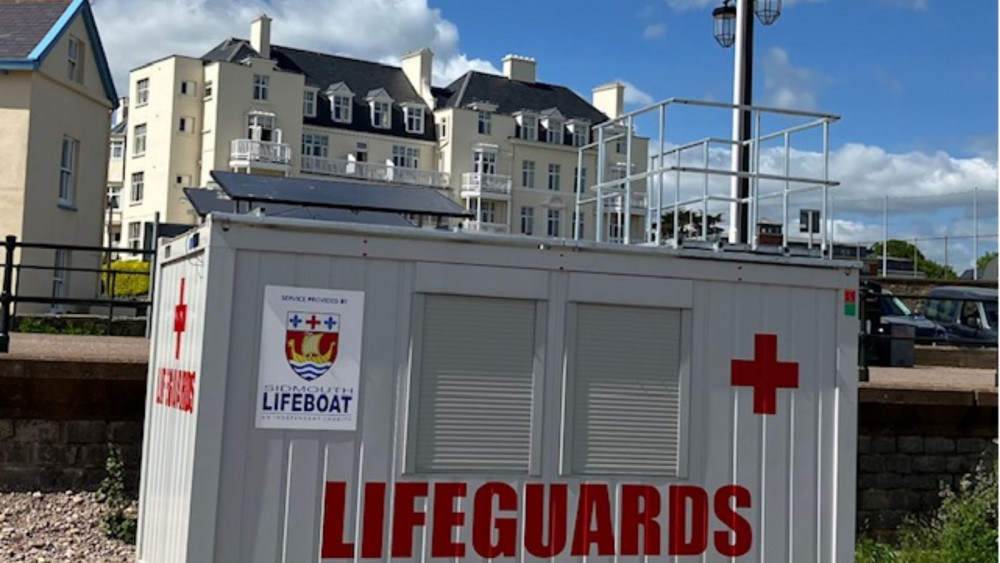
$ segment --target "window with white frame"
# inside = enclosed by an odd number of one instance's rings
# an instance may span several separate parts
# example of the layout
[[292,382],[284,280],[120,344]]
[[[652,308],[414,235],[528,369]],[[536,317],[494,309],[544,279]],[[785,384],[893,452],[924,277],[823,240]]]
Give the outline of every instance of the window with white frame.
[[520,233],[527,235],[533,235],[534,208],[530,207],[521,207],[520,212]]
[[253,140],[269,142],[274,140],[275,132],[275,116],[269,113],[253,112],[248,115],[248,138]]
[[496,213],[496,206],[495,202],[489,201],[482,201],[479,203],[480,211],[478,220],[482,223],[488,223],[490,224],[495,223]]
[[130,194],[130,204],[142,203],[144,196],[144,172],[136,172],[131,175]]
[[588,142],[588,129],[586,125],[587,124],[575,123],[573,129],[573,146],[578,147],[585,146]]
[[180,86],[180,94],[183,96],[197,96],[197,83],[194,81],[181,81]]
[[56,298],[65,298],[68,294],[68,285],[69,251],[65,249],[55,249],[53,276],[53,287],[52,296]]
[[626,178],[626,166],[623,164],[614,164],[611,169],[611,180],[620,180]]
[[547,120],[546,137],[547,142],[553,144],[563,144],[564,140],[563,122],[561,120],[553,119]]
[[424,108],[417,106],[407,106],[405,109],[406,131],[410,133],[424,133]]
[[557,191],[560,189],[560,180],[561,166],[557,164],[550,164],[548,166],[548,190]]
[[475,148],[473,154],[473,172],[481,174],[492,175],[497,174],[497,154],[495,150],[480,148]]
[[410,147],[398,146],[393,146],[392,153],[392,161],[394,166],[406,168],[419,168],[419,149]]
[[141,249],[142,222],[130,222],[127,227],[128,233],[128,247],[132,249]]
[[[675,309],[578,303],[570,310],[571,336],[569,340],[566,412],[571,423],[568,443],[569,467],[574,475],[597,475],[620,474],[676,476],[679,469],[681,370],[681,310]],[[630,404],[627,415],[623,415],[621,404]],[[627,360],[629,369],[621,370],[621,362]]]
[[119,139],[115,139],[110,142],[110,154],[112,159],[117,160],[123,158],[124,150],[124,140]]
[[74,205],[75,190],[75,172],[78,149],[78,141],[69,137],[64,137],[62,140],[60,166],[60,177],[58,195],[58,203],[65,206],[70,206]]
[[149,103],[149,88],[150,82],[149,78],[144,78],[136,81],[136,106],[143,106]]
[[253,74],[253,99],[258,100],[265,101],[269,99],[269,76],[261,74]]
[[331,112],[333,121],[343,123],[350,123],[352,120],[352,97],[345,95],[338,95],[336,94],[331,97]]
[[191,134],[195,133],[195,118],[191,117],[181,117],[179,120],[178,132],[186,134]]
[[359,141],[356,144],[355,158],[357,162],[366,162],[369,160],[368,155],[368,146],[367,142]]
[[585,192],[587,187],[587,168],[585,167],[579,170],[579,183],[574,183],[574,189],[581,193]]
[[417,301],[415,314],[421,325],[415,332],[417,354],[413,369],[409,412],[412,416],[410,441],[413,445],[409,466],[417,473],[437,473],[528,474],[531,462],[533,414],[536,374],[536,346],[537,304],[530,300],[427,294]]
[[204,99],[208,99],[212,98],[214,91],[214,85],[213,81],[206,81],[204,89]]
[[477,125],[478,129],[478,133],[484,135],[491,135],[491,113],[484,111],[478,111]]
[[70,81],[81,83],[83,82],[83,67],[84,50],[82,42],[75,38],[71,37],[68,39],[67,76]]
[[538,132],[537,125],[538,121],[537,116],[524,114],[520,118],[520,138],[522,139],[536,141],[538,140]]
[[549,209],[547,212],[547,236],[554,237],[560,236],[561,231],[560,227],[561,211],[557,209]]
[[574,211],[572,217],[573,217],[573,221],[571,225],[572,232],[569,234],[574,238],[578,236],[581,240],[585,237],[584,228],[584,224],[581,217]]
[[535,188],[535,161],[526,160],[522,162],[522,186],[526,188]]
[[145,154],[146,150],[147,124],[137,124],[133,130],[133,156],[141,156]]
[[617,213],[609,215],[607,236],[610,242],[623,242],[624,225],[622,223],[624,214]]
[[303,115],[307,117],[316,117],[316,106],[317,90],[307,89],[303,93]]
[[310,133],[304,133],[302,136],[302,155],[305,156],[325,158],[329,157],[329,137],[325,135]]
[[381,101],[373,100],[371,103],[371,119],[373,127],[388,129],[391,128],[391,103],[387,101]]

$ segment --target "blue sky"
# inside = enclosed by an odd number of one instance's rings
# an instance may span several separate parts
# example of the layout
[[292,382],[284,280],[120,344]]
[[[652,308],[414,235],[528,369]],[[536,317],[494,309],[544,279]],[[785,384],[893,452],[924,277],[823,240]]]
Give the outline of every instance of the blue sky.
[[[816,108],[845,117],[833,130],[833,144],[854,141],[876,144],[892,152],[945,150],[954,156],[975,156],[997,142],[997,3],[981,0],[954,2],[934,1],[831,0],[826,2],[787,2],[781,17],[773,26],[756,25],[754,100],[763,105],[774,101],[765,84],[766,76],[814,93]],[[509,1],[483,18],[481,3],[461,0],[442,0],[430,3],[460,28],[463,52],[495,62],[511,50],[538,58],[540,79],[570,85],[583,94],[599,81],[621,77],[658,100],[670,96],[731,101],[733,50],[720,48],[712,38],[711,5],[701,1],[647,2]],[[769,52],[776,48],[784,50],[790,65],[768,69]],[[524,25],[527,13],[533,25]]]
[[[757,25],[755,57],[755,103],[831,112],[844,118],[831,128],[831,177],[843,184],[834,191],[838,239],[870,242],[882,238],[882,196],[891,197],[890,237],[949,237],[949,261],[971,263],[971,236],[972,190],[980,187],[979,231],[997,233],[997,3],[984,0],[786,0],[783,13],[774,26]],[[405,53],[429,46],[434,52],[434,83],[445,84],[469,70],[497,72],[506,53],[536,57],[539,81],[568,85],[589,100],[592,87],[615,79],[627,82],[628,109],[670,96],[731,102],[733,50],[720,48],[712,37],[711,10],[722,0],[654,0],[611,2],[590,0],[510,0],[498,3],[450,0],[96,0],[93,8],[119,91],[127,92],[128,70],[172,54],[199,56],[229,36],[248,38],[250,21],[264,11],[271,15],[273,43],[395,64]],[[669,117],[667,143],[730,135],[729,115],[710,117],[695,113]],[[792,168],[814,168],[820,160],[817,135],[795,145]],[[943,239],[938,238],[920,246],[930,257],[943,258]],[[639,121],[640,134],[659,137],[654,125]],[[996,247],[995,235],[983,246]],[[712,156],[725,163],[726,153]]]

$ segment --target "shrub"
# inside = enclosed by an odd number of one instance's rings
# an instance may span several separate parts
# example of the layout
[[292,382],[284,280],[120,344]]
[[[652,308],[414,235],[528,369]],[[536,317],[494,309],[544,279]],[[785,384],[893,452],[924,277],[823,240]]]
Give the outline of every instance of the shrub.
[[109,445],[106,466],[106,477],[102,482],[97,496],[106,504],[102,518],[102,529],[107,537],[131,544],[136,543],[137,519],[131,507],[131,502],[125,491],[124,476],[124,464],[121,458],[120,450],[117,446]]
[[946,489],[942,491],[943,503],[933,517],[926,521],[909,520],[899,531],[899,546],[893,546],[868,539],[861,539],[856,546],[856,561],[860,563],[996,563],[998,559],[997,463],[995,459],[991,462],[984,462],[972,473],[963,478],[957,491]]
[[[102,285],[105,289],[105,294],[120,297],[146,295],[149,290],[149,263],[139,260],[120,260],[110,264],[110,269],[113,273],[106,272],[102,274]],[[110,288],[109,277],[114,283],[113,294]]]

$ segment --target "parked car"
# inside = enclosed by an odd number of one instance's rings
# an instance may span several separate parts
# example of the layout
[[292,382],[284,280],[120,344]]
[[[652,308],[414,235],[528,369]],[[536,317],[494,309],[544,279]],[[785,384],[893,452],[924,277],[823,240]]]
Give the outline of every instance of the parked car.
[[867,298],[866,305],[866,320],[873,321],[869,329],[876,334],[890,334],[892,325],[910,326],[914,328],[916,342],[925,344],[942,343],[948,340],[948,333],[941,325],[924,316],[915,314],[897,297],[877,283],[866,281],[862,284],[866,291]]
[[978,343],[995,346],[997,342],[998,308],[998,293],[996,289],[989,288],[948,286],[933,289],[929,292],[924,313],[930,319],[940,324],[952,337],[956,343]]

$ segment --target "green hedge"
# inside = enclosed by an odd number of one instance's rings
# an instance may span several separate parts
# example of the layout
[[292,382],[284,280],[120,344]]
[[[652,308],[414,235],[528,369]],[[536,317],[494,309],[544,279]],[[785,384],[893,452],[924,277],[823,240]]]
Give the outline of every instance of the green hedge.
[[[149,263],[138,260],[118,260],[109,266],[113,273],[105,272],[102,276],[102,285],[107,296],[122,297],[146,295],[149,290]],[[114,290],[112,293],[109,279],[113,279]]]

